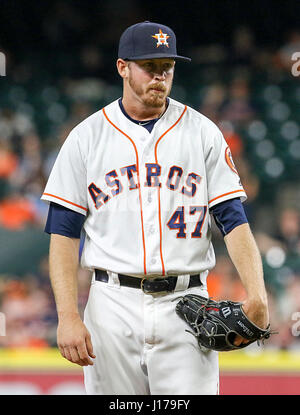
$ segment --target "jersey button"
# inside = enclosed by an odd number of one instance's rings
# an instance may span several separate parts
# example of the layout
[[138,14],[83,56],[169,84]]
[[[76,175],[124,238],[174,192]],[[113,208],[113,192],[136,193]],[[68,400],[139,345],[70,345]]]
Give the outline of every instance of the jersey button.
[[155,264],[156,263],[156,259],[154,258],[151,259],[151,264]]

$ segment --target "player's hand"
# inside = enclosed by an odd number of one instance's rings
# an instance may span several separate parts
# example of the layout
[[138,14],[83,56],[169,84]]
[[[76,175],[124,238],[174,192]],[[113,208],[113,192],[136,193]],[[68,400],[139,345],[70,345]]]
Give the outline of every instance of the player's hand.
[[[242,308],[244,312],[247,316],[254,324],[260,328],[264,329],[268,326],[269,322],[269,318],[268,307],[264,304],[256,301],[246,300],[243,304]],[[250,341],[238,335],[237,335],[234,341],[234,345],[238,346],[241,344],[246,344]]]
[[83,366],[93,365],[93,361],[90,359],[96,357],[93,353],[93,349],[90,334],[78,314],[74,313],[72,314],[66,314],[59,317],[59,322],[57,332],[57,341],[58,347],[63,357],[73,363]]

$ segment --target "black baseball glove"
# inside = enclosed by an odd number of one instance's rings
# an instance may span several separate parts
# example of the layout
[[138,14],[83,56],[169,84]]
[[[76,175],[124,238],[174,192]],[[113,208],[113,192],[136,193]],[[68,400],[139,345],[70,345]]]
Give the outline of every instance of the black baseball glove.
[[[179,316],[186,321],[193,330],[192,334],[196,335],[200,349],[204,350],[229,351],[243,348],[256,341],[260,342],[270,337],[272,333],[269,326],[264,330],[260,328],[250,321],[243,311],[241,302],[221,301],[217,302],[211,299],[192,294],[188,294],[180,299],[176,306],[176,311]],[[237,334],[250,341],[249,342],[238,346],[233,344]]]

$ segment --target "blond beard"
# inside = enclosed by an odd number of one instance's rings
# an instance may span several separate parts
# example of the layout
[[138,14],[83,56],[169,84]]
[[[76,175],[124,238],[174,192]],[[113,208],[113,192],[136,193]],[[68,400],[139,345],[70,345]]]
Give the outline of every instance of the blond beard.
[[149,92],[150,88],[147,89],[146,92],[139,86],[139,84],[134,81],[130,73],[128,81],[131,88],[134,92],[141,100],[146,107],[159,108],[163,108],[166,102],[166,99],[170,92],[172,86],[172,82],[168,89],[165,87],[158,84],[151,85],[151,89],[156,87],[161,88],[163,89],[162,93],[159,93]]

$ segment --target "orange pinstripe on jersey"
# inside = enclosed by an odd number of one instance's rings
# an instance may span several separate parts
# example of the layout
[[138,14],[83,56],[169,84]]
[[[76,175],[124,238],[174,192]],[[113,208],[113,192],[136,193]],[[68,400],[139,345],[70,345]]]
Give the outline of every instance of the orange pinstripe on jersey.
[[[165,275],[165,267],[163,258],[162,247],[162,231],[161,210],[160,191],[160,187],[158,187],[158,207],[159,221],[160,241],[160,255],[162,266],[162,275]],[[160,136],[155,145],[155,160],[158,165],[157,150],[158,144],[165,135],[172,129],[177,125],[183,116],[187,109],[187,106],[185,106],[183,111],[180,116],[175,123]]]
[[106,119],[113,127],[127,138],[132,144],[133,145],[136,156],[137,175],[138,183],[139,198],[140,204],[141,223],[142,227],[142,237],[144,256],[144,272],[145,276],[147,274],[146,263],[146,253],[145,240],[144,229],[143,216],[142,201],[140,185],[139,163],[139,162],[137,149],[134,142],[131,137],[130,137],[113,123],[108,117],[106,113],[104,107],[102,110],[104,115]]
[[72,205],[80,208],[84,210],[84,211],[88,211],[88,209],[72,202],[70,201],[55,195],[47,193],[43,193],[43,195],[53,197],[57,199],[61,200],[68,203]]
[[239,190],[232,191],[227,193],[225,193],[214,198],[209,201],[208,203],[210,203],[224,196],[228,196],[227,195],[236,193],[240,192],[244,192],[244,190],[243,189],[239,189]]

